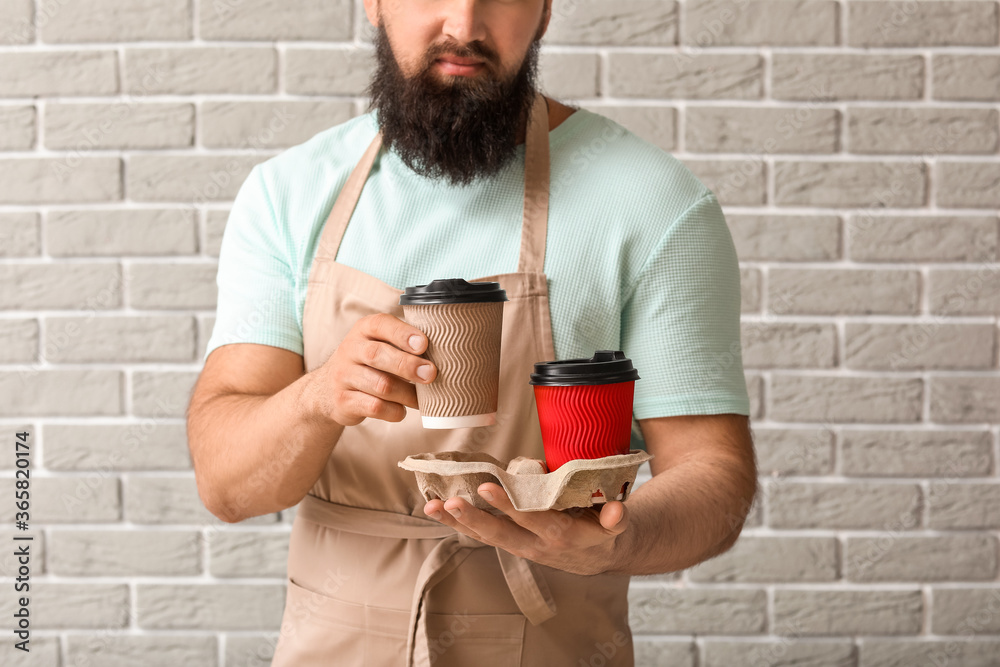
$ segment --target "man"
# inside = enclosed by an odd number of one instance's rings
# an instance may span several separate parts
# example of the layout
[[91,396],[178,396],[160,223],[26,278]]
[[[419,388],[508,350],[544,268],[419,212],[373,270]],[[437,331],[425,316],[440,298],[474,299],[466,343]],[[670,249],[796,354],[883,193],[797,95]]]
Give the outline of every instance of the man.
[[[538,45],[548,26],[553,0],[505,2],[463,0],[365,1],[366,17],[378,28],[371,111],[257,166],[242,187],[231,212],[220,256],[218,317],[188,412],[188,435],[201,499],[215,515],[231,523],[298,505],[289,554],[288,599],[273,665],[518,664],[633,664],[626,598],[629,576],[682,570],[724,551],[736,541],[756,491],[756,472],[739,343],[739,278],[736,255],[716,198],[681,163],[602,116],[541,96],[535,87]],[[652,454],[652,475],[628,500],[575,511],[517,512],[498,483],[476,489],[498,512],[482,512],[462,498],[424,500],[396,462],[409,454],[475,447],[502,459],[543,453],[527,374],[535,361],[589,357],[598,349],[622,349],[637,367],[633,437]],[[498,426],[444,431],[421,430],[414,383],[435,381],[436,369],[422,357],[427,337],[402,320],[397,298],[405,287],[454,276],[495,278],[514,297],[505,306]]]

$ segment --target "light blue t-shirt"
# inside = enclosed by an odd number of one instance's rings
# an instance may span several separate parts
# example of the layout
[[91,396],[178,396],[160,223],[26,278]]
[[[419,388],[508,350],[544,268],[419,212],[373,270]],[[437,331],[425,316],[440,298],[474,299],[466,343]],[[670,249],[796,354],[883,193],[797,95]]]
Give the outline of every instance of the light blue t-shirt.
[[[550,133],[551,176],[549,221],[544,271],[547,275],[556,359],[590,357],[599,349],[624,350],[641,377],[635,384],[634,419],[691,414],[750,413],[740,351],[740,281],[737,257],[724,215],[715,195],[677,159],[604,116],[580,108]],[[302,321],[309,270],[325,220],[348,176],[377,132],[373,111],[322,132],[255,167],[238,192],[224,232],[219,260],[217,318],[205,355],[223,344],[245,342],[270,345],[303,354]],[[425,178],[410,170],[394,153],[385,151],[373,167],[335,259],[399,289],[441,278],[473,278],[517,271],[523,201],[524,144],[518,145],[516,158],[495,178],[463,187]]]

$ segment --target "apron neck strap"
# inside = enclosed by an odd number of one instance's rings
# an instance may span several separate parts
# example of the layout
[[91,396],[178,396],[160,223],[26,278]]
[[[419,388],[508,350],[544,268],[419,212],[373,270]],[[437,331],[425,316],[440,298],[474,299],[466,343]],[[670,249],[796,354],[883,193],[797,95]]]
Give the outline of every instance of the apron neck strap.
[[[550,182],[548,105],[544,96],[536,91],[525,134],[524,198],[520,253],[517,272],[522,273],[544,273],[543,268],[546,246]],[[316,256],[334,261],[344,234],[355,209],[370,171],[382,148],[382,133],[379,131],[353,170],[335,202],[322,232]]]

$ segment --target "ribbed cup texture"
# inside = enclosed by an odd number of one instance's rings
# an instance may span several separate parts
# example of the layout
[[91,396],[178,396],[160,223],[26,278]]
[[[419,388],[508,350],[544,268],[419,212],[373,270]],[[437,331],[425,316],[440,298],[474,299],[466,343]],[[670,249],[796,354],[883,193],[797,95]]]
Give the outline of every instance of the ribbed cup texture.
[[425,416],[440,417],[470,416],[497,411],[504,302],[403,306],[404,319],[427,335],[429,343],[427,351],[422,356],[436,365],[438,374],[433,383],[415,385],[420,413]]
[[625,382],[597,385],[561,386],[534,385],[535,395],[547,467],[551,472],[573,459],[591,459],[629,453],[635,380]]

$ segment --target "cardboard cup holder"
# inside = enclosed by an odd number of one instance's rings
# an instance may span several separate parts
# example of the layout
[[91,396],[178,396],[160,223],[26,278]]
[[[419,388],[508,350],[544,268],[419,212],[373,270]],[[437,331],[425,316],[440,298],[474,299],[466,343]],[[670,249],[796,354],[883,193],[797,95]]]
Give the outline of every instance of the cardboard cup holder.
[[594,459],[577,459],[569,461],[553,472],[547,472],[543,460],[521,456],[514,458],[506,465],[488,454],[479,452],[445,451],[411,455],[398,462],[397,466],[415,473],[418,486],[425,499],[462,497],[477,508],[496,514],[502,513],[480,497],[477,488],[485,482],[497,483],[505,489],[515,509],[522,511],[560,510],[577,507],[588,507],[611,500],[627,500],[640,465],[654,457],[643,450],[633,449],[627,454],[615,455]]

